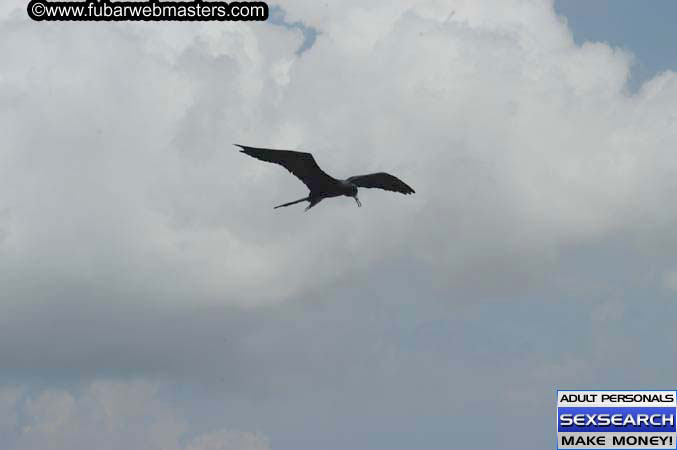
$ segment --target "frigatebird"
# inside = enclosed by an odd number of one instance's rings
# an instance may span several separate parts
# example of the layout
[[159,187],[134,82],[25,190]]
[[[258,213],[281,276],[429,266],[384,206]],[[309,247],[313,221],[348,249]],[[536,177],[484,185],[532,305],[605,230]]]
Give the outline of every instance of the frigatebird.
[[235,144],[242,149],[241,152],[260,160],[281,165],[298,178],[307,186],[310,191],[308,196],[294,201],[278,205],[274,209],[288,206],[305,201],[310,202],[304,211],[307,211],[324,199],[341,196],[353,197],[360,208],[362,205],[358,197],[358,188],[377,188],[407,195],[415,193],[413,189],[395,176],[382,172],[353,176],[343,180],[335,179],[323,171],[316,162],[312,154],[298,151],[258,148]]

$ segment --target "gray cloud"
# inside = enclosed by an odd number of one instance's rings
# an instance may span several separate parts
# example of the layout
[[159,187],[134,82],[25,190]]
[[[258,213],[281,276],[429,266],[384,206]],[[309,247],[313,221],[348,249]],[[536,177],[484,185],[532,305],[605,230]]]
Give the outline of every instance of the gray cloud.
[[[36,24],[4,5],[0,10],[0,124],[5,140],[0,152],[0,356],[4,389],[0,395],[0,432],[12,438],[16,448],[36,448],[59,434],[63,448],[76,448],[99,436],[120,436],[112,448],[388,448],[489,448],[506,442],[526,420],[543,430],[521,449],[551,445],[552,392],[558,387],[665,387],[675,365],[662,358],[671,353],[676,230],[673,210],[676,76],[671,71],[652,78],[633,96],[626,92],[630,55],[602,44],[577,45],[548,2],[455,2],[449,21],[449,4],[394,2],[328,4],[300,1],[286,5],[289,21],[302,20],[322,30],[314,46],[298,58],[299,32],[265,24]],[[348,199],[327,201],[306,215],[295,209],[273,211],[271,206],[300,197],[305,188],[281,169],[239,155],[231,143],[311,150],[325,170],[340,177],[382,169],[398,174],[418,191],[410,198],[365,191],[361,210]],[[99,386],[112,386],[113,397],[148,400],[133,420],[159,420],[158,429],[126,435],[87,418],[90,410],[107,411]],[[488,405],[495,409],[481,430],[475,417]],[[131,420],[125,411],[111,413],[115,420]]]

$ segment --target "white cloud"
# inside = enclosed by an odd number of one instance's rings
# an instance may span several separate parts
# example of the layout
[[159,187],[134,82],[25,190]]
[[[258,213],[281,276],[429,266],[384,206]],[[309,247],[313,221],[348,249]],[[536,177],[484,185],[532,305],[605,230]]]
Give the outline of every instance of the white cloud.
[[15,427],[17,423],[17,414],[15,408],[18,401],[22,394],[22,389],[15,387],[2,387],[0,390],[0,434]]
[[189,436],[184,414],[168,401],[161,398],[158,385],[146,382],[112,382],[96,381],[74,392],[61,389],[50,389],[28,395],[18,401],[16,395],[4,391],[0,398],[0,408],[13,415],[13,419],[0,428],[0,435],[3,439],[3,449],[10,450],[39,449],[52,450],[75,450],[95,447],[104,450],[138,449],[179,450],[269,450],[268,439],[257,433],[220,430],[197,436]]
[[[2,115],[5,137],[0,205],[5,212],[2,271],[59,285],[89,280],[107,291],[116,286],[169,302],[256,304],[278,302],[379,267],[382,258],[416,258],[440,276],[459,280],[493,265],[503,266],[506,253],[521,254],[523,274],[551,261],[560,246],[592,239],[643,220],[661,220],[643,205],[668,196],[675,182],[664,174],[676,167],[668,148],[676,142],[670,104],[659,100],[677,95],[675,74],[665,73],[632,98],[625,92],[630,56],[601,43],[577,46],[549,3],[527,1],[488,3],[435,1],[311,6],[303,2],[289,4],[290,14],[302,11],[325,27],[313,49],[297,58],[298,33],[264,24],[84,24],[80,26],[35,23],[10,17],[2,32],[0,93],[6,100]],[[291,211],[271,211],[271,205],[302,195],[304,187],[282,170],[238,155],[232,142],[310,149],[326,169],[340,177],[376,169],[396,172],[419,191],[412,199],[374,191],[365,193],[366,209],[357,210],[347,201],[326,202],[307,216]]]

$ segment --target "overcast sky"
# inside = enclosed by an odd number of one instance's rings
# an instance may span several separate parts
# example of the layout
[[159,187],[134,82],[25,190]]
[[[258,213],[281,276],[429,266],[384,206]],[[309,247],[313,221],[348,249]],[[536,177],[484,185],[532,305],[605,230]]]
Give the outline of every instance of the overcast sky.
[[[270,23],[34,23],[26,16],[24,0],[4,0],[0,5],[0,338],[0,450],[148,450],[543,449],[554,445],[555,389],[674,388],[677,273],[677,112],[677,63],[662,34],[610,27],[598,9],[586,20],[588,1],[565,7],[546,0],[286,1]],[[413,197],[372,190],[361,193],[362,209],[350,197],[327,201],[305,214],[300,206],[273,211],[272,206],[304,196],[306,187],[282,169],[238,154],[232,143],[312,151],[323,169],[338,177],[383,170],[396,174],[417,190]],[[621,14],[641,17],[650,8],[663,19],[676,10],[665,3],[624,2]],[[667,27],[668,22],[647,18],[644,27]]]

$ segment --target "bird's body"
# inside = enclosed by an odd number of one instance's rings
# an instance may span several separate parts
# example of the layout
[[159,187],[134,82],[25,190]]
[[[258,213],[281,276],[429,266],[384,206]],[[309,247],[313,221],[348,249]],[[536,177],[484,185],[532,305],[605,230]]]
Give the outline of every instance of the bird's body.
[[377,188],[405,194],[411,194],[416,192],[405,183],[392,175],[382,172],[350,177],[344,180],[336,179],[325,173],[317,164],[313,156],[309,153],[286,150],[277,150],[236,145],[241,148],[241,152],[261,160],[281,165],[286,168],[306,185],[310,191],[308,196],[298,200],[280,205],[274,208],[284,207],[305,201],[309,202],[306,211],[324,199],[342,196],[353,197],[360,207],[361,203],[357,196],[359,187],[370,188]]

